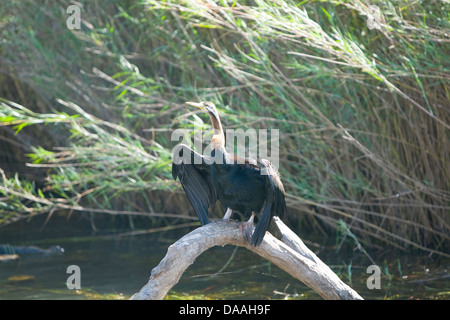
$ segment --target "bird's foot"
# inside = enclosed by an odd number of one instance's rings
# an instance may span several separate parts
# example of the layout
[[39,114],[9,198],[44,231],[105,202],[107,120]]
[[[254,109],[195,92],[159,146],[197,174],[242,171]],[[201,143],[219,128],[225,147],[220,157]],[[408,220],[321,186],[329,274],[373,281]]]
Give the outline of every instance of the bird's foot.
[[229,221],[232,214],[232,209],[228,208],[227,209],[227,210],[225,214],[222,219],[222,221]]
[[254,213],[252,213],[252,214],[248,221],[240,224],[239,227],[245,239],[250,243],[252,237],[253,231],[253,227]]

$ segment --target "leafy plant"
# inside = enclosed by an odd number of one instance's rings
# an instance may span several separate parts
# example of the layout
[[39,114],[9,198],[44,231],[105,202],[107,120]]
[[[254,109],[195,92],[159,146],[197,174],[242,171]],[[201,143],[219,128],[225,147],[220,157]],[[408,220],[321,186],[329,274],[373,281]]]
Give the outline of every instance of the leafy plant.
[[[171,131],[177,128],[192,128],[195,122],[206,117],[186,108],[182,103],[192,100],[211,100],[218,106],[225,126],[233,128],[275,128],[280,130],[280,172],[286,188],[290,216],[317,231],[336,229],[345,223],[347,236],[367,248],[375,242],[400,249],[413,248],[448,256],[450,191],[449,142],[448,42],[449,36],[448,4],[441,2],[406,2],[394,0],[375,3],[379,15],[374,17],[373,5],[362,1],[205,1],[118,1],[82,2],[82,29],[70,30],[65,27],[65,1],[55,1],[42,8],[32,1],[9,2],[0,8],[1,24],[0,96],[4,98],[0,107],[5,154],[30,154],[28,167],[45,171],[46,180],[35,182],[14,177],[14,171],[4,169],[0,215],[2,224],[25,217],[24,213],[46,212],[62,208],[114,211],[124,207],[127,211],[144,212],[153,205],[145,190],[174,190],[175,185],[170,176]],[[368,28],[368,18],[376,19],[376,28]],[[37,141],[36,136],[49,137]]]

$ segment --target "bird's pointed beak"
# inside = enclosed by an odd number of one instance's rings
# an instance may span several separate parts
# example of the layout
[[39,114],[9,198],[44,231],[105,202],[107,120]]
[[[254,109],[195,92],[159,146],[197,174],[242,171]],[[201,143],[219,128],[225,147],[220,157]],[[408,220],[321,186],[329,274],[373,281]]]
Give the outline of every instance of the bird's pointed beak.
[[202,103],[190,102],[186,102],[186,104],[199,108],[203,110],[205,110],[205,109]]

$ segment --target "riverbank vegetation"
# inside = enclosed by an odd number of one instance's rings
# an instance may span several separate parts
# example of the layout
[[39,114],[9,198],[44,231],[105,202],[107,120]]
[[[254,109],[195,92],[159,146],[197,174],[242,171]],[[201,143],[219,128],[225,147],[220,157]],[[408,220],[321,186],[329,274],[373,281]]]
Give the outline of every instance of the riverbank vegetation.
[[338,247],[346,240],[360,248],[393,248],[422,251],[448,256],[450,232],[450,152],[449,63],[450,41],[449,4],[445,1],[250,1],[86,1],[80,3],[81,29],[67,28],[67,1],[47,1],[45,6],[33,1],[8,2],[0,6],[0,227],[37,214],[52,214],[57,211],[120,214],[130,217],[149,215],[156,224],[182,224],[197,218],[187,208],[178,184],[171,177],[171,133],[176,129],[209,124],[208,118],[185,106],[184,101],[210,100],[217,105],[226,128],[280,129],[280,171],[287,193],[289,217],[295,231],[308,230],[323,235],[340,234]]

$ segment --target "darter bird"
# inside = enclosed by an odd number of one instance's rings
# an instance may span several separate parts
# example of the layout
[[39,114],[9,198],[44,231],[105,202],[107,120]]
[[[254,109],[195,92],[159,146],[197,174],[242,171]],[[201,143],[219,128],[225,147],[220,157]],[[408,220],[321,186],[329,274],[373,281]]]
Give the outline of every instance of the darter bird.
[[[278,172],[271,162],[265,159],[256,160],[251,158],[242,158],[227,152],[225,148],[225,136],[217,109],[212,102],[187,102],[187,104],[201,109],[208,113],[214,129],[214,133],[211,140],[211,156],[204,156],[196,152],[184,144],[180,144],[175,148],[172,166],[172,173],[174,180],[179,179],[188,199],[199,218],[202,225],[209,223],[208,214],[208,208],[218,200],[227,210],[222,220],[229,221],[233,210],[243,214],[249,220],[240,225],[241,232],[250,245],[257,246],[261,244],[273,216],[283,218],[286,210],[285,197],[285,192]],[[253,233],[253,225],[255,213],[259,214],[259,220]]]

